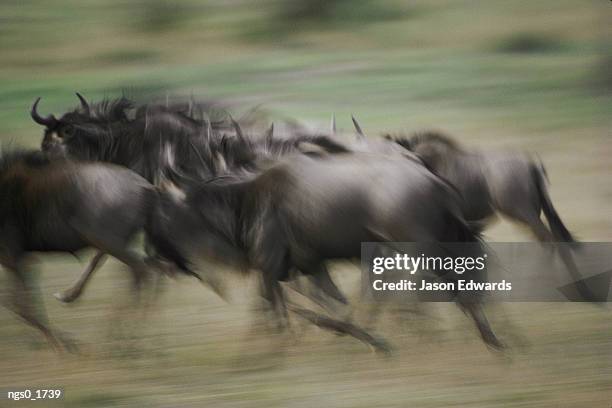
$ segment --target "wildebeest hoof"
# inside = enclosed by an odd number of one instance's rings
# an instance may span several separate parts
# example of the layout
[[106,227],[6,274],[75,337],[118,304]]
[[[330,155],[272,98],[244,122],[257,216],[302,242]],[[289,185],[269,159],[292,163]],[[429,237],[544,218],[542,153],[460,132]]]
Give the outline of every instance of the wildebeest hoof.
[[78,343],[76,340],[69,338],[63,338],[62,341],[63,350],[71,354],[78,354],[80,350]]
[[52,346],[56,353],[63,353],[78,354],[79,350],[78,342],[70,335],[64,332],[59,333],[61,334],[56,333],[52,335]]
[[77,299],[78,295],[71,292],[55,292],[53,296],[58,300],[64,303],[70,303]]
[[503,352],[503,351],[507,350],[507,346],[499,340],[497,338],[493,338],[491,339],[486,339],[485,342],[487,346],[488,347],[492,350],[499,352]]
[[393,348],[386,340],[379,338],[372,342],[371,346],[372,346],[374,351],[379,355],[385,356],[386,357],[390,357],[393,353]]

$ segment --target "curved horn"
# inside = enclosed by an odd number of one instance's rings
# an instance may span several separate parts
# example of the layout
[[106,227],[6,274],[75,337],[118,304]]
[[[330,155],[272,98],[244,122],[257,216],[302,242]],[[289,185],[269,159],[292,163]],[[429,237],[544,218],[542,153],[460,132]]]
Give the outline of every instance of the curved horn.
[[352,114],[351,117],[351,118],[354,125],[356,131],[359,137],[359,139],[365,138],[366,136],[362,130],[359,124],[356,119]]
[[337,130],[336,127],[336,120],[335,113],[332,114],[331,123],[331,134],[334,135],[335,135]]
[[76,96],[79,98],[81,105],[82,108],[88,116],[90,113],[90,109],[89,105],[85,99],[80,93],[76,92]]
[[39,103],[41,98],[39,96],[34,103],[31,109],[31,116],[34,121],[39,124],[48,127],[53,127],[57,123],[57,119],[51,114],[46,117],[41,117],[37,111],[38,102]]

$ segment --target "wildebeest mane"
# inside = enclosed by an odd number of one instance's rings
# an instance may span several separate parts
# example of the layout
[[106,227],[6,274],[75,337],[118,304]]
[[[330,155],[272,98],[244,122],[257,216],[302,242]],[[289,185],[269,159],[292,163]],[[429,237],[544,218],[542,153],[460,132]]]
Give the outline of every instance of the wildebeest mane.
[[[243,135],[243,131],[225,110],[219,109],[213,104],[192,101],[154,102],[137,106],[127,98],[108,99],[90,105],[79,95],[81,106],[63,116],[60,121],[73,126],[74,130],[61,141],[69,155],[82,159],[108,161],[131,168],[157,186],[166,175],[168,169],[180,175],[201,181],[213,176],[234,172],[239,173],[255,173],[261,163],[275,160],[287,154],[298,152],[314,155],[344,153],[350,150],[325,135],[291,134],[284,138],[268,133]],[[53,141],[49,141],[49,150],[53,150]]]
[[65,115],[75,127],[81,129],[80,138],[73,138],[70,142],[81,155],[87,155],[87,140],[91,138],[95,139],[96,150],[93,159],[111,161],[131,168],[153,183],[157,183],[166,166],[176,166],[176,172],[191,173],[199,177],[208,177],[214,173],[214,164],[211,159],[210,149],[206,140],[212,128],[208,123],[189,116],[176,105],[165,106],[154,104],[143,105],[137,108],[125,97],[112,100],[106,100],[92,105],[86,109],[82,106],[72,113]]
[[246,138],[242,139],[232,135],[222,134],[220,138],[212,139],[210,143],[210,149],[212,153],[218,153],[222,156],[226,163],[228,168],[233,172],[243,170],[250,171],[254,171],[257,165],[257,156],[254,145],[250,138]]
[[88,111],[85,110],[83,106],[78,107],[72,113],[85,116],[90,120],[95,120],[99,122],[107,122],[128,121],[128,112],[134,108],[134,102],[123,96],[115,99],[104,99],[101,101],[90,105]]
[[230,124],[227,118],[227,112],[218,107],[212,103],[191,101],[190,103],[178,101],[164,103],[148,103],[140,106],[136,109],[134,117],[141,118],[150,115],[173,115],[179,119],[189,122],[195,126],[208,126],[210,122],[210,128],[214,130],[226,129],[230,129]]
[[274,137],[268,139],[265,144],[266,151],[264,152],[274,157],[280,157],[298,151],[304,153],[308,153],[308,152],[300,148],[307,144],[316,146],[326,153],[335,154],[349,153],[352,151],[349,148],[325,135],[313,134],[298,134],[292,137],[283,139]]
[[415,146],[421,143],[436,143],[444,145],[456,150],[459,150],[460,148],[459,144],[453,139],[449,136],[439,131],[430,130],[423,131],[414,133],[411,137],[411,142],[413,146]]
[[450,148],[454,150],[462,150],[461,146],[453,139],[449,136],[442,132],[434,130],[426,130],[417,132],[416,132],[408,136],[404,134],[388,134],[384,135],[385,138],[392,141],[409,150],[413,151],[418,145],[426,143],[436,143]]

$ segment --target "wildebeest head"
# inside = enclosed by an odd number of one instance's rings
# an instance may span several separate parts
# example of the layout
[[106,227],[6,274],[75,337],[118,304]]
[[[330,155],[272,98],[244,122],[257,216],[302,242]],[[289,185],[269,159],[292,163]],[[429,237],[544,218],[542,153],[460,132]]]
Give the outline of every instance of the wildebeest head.
[[39,97],[34,103],[31,110],[31,117],[37,123],[45,127],[44,137],[41,146],[42,150],[54,155],[69,156],[76,158],[92,160],[102,160],[110,147],[113,135],[112,128],[118,123],[127,121],[127,111],[132,105],[130,101],[125,98],[121,98],[113,101],[104,101],[91,107],[81,95],[77,93],[81,105],[74,110],[63,115],[58,119],[53,114],[43,117],[38,111]]
[[450,155],[463,150],[458,143],[448,136],[440,132],[428,130],[416,133],[409,137],[402,135],[385,135],[385,138],[398,144],[404,148],[417,154],[430,168],[437,169],[439,164],[444,161]]
[[46,127],[42,147],[44,151],[77,159],[107,161],[130,168],[153,183],[158,183],[168,165],[179,172],[192,177],[201,178],[216,174],[214,163],[216,156],[211,147],[210,143],[222,144],[222,137],[228,129],[223,122],[211,120],[212,108],[202,103],[191,103],[186,111],[183,103],[175,102],[165,104],[151,103],[136,107],[126,98],[107,100],[91,105],[79,93],[80,106],[57,119],[53,116],[42,117],[37,110],[39,99],[35,103],[31,112],[33,120]]

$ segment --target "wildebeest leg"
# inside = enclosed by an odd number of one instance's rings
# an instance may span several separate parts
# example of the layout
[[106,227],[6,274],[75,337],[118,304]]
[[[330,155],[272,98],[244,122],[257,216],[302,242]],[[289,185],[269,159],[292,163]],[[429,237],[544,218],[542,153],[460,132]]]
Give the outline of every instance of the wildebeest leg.
[[505,348],[503,344],[496,336],[490,326],[483,309],[482,303],[474,301],[463,301],[459,298],[458,302],[459,306],[472,318],[475,323],[484,342],[490,347],[497,350],[501,350]]
[[108,254],[114,257],[129,267],[132,274],[134,289],[138,290],[140,289],[147,274],[147,267],[146,263],[142,257],[127,248],[128,243],[109,236],[110,237],[96,237],[88,239],[99,252]]
[[[328,270],[322,263],[315,268],[310,268],[302,269],[311,285],[304,286],[295,281],[289,284],[290,288],[299,293],[320,306],[324,309],[331,313],[336,313],[336,306],[331,300],[333,299],[343,304],[348,305],[348,301],[332,280]],[[320,290],[312,290],[315,288]]]
[[[349,335],[371,346],[378,351],[389,352],[390,348],[386,341],[372,335],[362,328],[350,323],[350,317],[339,319],[328,317],[294,305],[290,305],[290,310],[305,319],[319,327],[334,331],[340,334],[344,334]],[[334,299],[348,306],[348,301],[332,280],[328,270],[322,262],[314,266],[306,267],[302,267],[302,271],[308,275],[313,285],[323,292],[315,296],[315,292],[310,291],[309,295],[305,295],[310,299],[323,305],[327,305],[326,308],[336,315],[336,310],[328,300]]]
[[[461,292],[455,289],[455,300],[458,306],[472,318],[484,342],[490,347],[497,350],[501,350],[505,348],[502,342],[497,338],[492,329],[484,312],[482,298],[482,293],[478,292],[471,293],[466,291]],[[465,255],[470,255],[474,256],[478,253],[482,253],[483,248],[481,242],[472,242],[473,245],[478,244],[478,246],[471,246],[468,248],[469,252]],[[473,272],[471,279],[486,282],[487,278],[486,270],[479,272]],[[440,254],[449,250],[443,245],[438,245],[438,249],[444,252],[437,252]],[[444,278],[446,275],[442,269],[435,272],[440,276]],[[457,278],[452,276],[443,279],[447,281]]]
[[389,345],[384,339],[373,336],[363,329],[351,323],[331,318],[297,306],[289,303],[289,309],[296,314],[309,321],[319,327],[349,335],[371,346],[377,351],[381,351],[387,353],[391,351],[391,347]]
[[[578,291],[584,299],[592,299],[593,295],[591,292],[581,280],[583,279],[579,271],[569,246],[570,244],[562,244],[558,246],[558,252],[572,279],[576,282]],[[556,240],[555,236],[546,226],[536,213],[530,216],[513,215],[514,218],[528,226],[540,242],[552,242]]]
[[106,255],[104,252],[98,251],[92,259],[83,273],[79,277],[77,281],[70,287],[64,291],[55,293],[54,296],[59,300],[65,303],[70,303],[77,299],[80,295],[93,274],[103,263]]
[[147,268],[146,263],[142,257],[129,249],[129,243],[137,231],[139,226],[142,225],[141,220],[133,220],[130,222],[121,223],[116,220],[109,221],[103,224],[101,219],[94,221],[85,219],[75,218],[70,221],[71,226],[80,234],[83,239],[100,252],[105,253],[117,259],[129,267],[133,278],[133,285],[135,289],[140,289],[147,274]]
[[[343,294],[333,281],[325,264],[321,263],[315,268],[311,270],[308,276],[314,288],[320,289],[321,293],[314,291],[310,291],[313,300],[318,299],[320,304],[326,304],[328,312],[329,311],[337,316],[341,316],[342,321],[348,321],[352,320],[352,314],[353,310],[345,296]],[[343,310],[338,310],[337,305],[332,300],[339,302]]]
[[132,296],[124,301],[118,303],[114,313],[113,323],[109,334],[113,337],[117,337],[122,340],[124,351],[132,351],[140,349],[138,336],[135,335],[142,331],[142,325],[146,320],[146,315],[147,311],[143,302],[143,287],[146,282],[147,272],[147,268],[144,260],[141,256],[127,248],[128,245],[127,240],[124,241],[111,235],[102,234],[103,236],[91,240],[92,244],[101,251],[115,258],[130,268],[132,280]]
[[45,322],[47,318],[38,312],[35,305],[36,300],[32,294],[32,291],[28,284],[26,276],[20,261],[8,262],[1,262],[13,277],[14,287],[13,299],[11,303],[12,310],[26,322],[31,326],[37,329],[43,334],[50,345],[57,351],[62,351],[62,343]]
[[538,216],[535,214],[529,217],[513,216],[513,218],[526,225],[532,232],[539,241],[544,242],[550,242],[555,240],[552,233]]
[[286,240],[282,229],[274,217],[263,217],[261,226],[262,234],[256,238],[256,244],[249,255],[252,265],[254,265],[261,271],[260,278],[260,294],[267,304],[265,307],[268,311],[272,311],[279,330],[283,329],[288,324],[288,318],[280,281],[286,279],[290,276],[291,266],[289,260],[289,250],[284,243]]
[[[582,281],[583,277],[580,272],[571,251],[570,244],[560,244],[557,248],[560,256],[570,276],[574,282],[578,291],[584,300],[594,299],[594,295]],[[531,229],[539,240],[543,242],[550,242],[555,240],[555,238],[551,231],[544,225],[540,218],[534,218],[524,221]]]
[[274,276],[262,276],[261,289],[261,294],[263,298],[267,303],[268,310],[272,312],[276,325],[278,331],[282,331],[287,325],[288,319],[285,302],[279,282]]
[[142,325],[146,320],[147,311],[143,296],[143,287],[146,282],[147,272],[146,264],[140,256],[126,249],[107,246],[100,249],[117,259],[129,267],[132,277],[132,297],[118,304],[114,313],[115,319],[119,324],[113,323],[111,327],[111,336],[117,336],[121,341],[123,351],[131,353],[140,349],[138,334],[142,332]]
[[558,249],[559,256],[560,256],[570,275],[574,282],[576,288],[584,300],[590,301],[594,301],[595,296],[592,292],[586,285],[583,280],[584,279],[577,266],[574,258],[569,247],[569,243],[564,245],[560,245]]
[[318,290],[313,290],[316,286],[316,284],[311,283],[311,279],[312,278],[308,277],[308,284],[304,285],[295,281],[290,282],[288,285],[289,288],[298,293],[302,295],[309,300],[313,302],[325,310],[331,313],[336,313],[336,306],[329,297],[325,296]]
[[324,264],[320,264],[309,276],[314,285],[319,288],[327,295],[341,303],[348,304],[348,301],[333,281],[326,266]]

